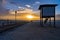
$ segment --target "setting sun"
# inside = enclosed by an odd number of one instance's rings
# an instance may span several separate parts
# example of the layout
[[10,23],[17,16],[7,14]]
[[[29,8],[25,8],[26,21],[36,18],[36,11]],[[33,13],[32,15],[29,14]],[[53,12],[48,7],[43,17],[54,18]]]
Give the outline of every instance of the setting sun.
[[29,18],[33,18],[33,16],[32,15],[28,15],[25,17]]

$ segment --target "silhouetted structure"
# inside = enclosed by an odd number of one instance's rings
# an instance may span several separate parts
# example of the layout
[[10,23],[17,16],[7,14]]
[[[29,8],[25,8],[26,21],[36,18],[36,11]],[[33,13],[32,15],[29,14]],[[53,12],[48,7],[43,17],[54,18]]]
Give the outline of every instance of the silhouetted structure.
[[[40,5],[39,8],[40,12],[40,16],[42,23],[41,25],[43,25],[43,22],[45,25],[50,17],[50,26],[51,24],[51,19],[53,16],[54,20],[54,28],[55,26],[55,6],[57,6],[57,4],[43,4],[45,5]],[[43,19],[43,18],[45,18],[44,22]]]

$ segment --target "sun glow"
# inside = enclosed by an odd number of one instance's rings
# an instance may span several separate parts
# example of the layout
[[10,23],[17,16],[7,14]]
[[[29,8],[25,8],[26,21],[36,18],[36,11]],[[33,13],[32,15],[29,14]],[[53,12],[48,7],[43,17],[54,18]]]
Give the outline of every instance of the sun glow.
[[26,17],[31,19],[32,18],[34,17],[31,15],[27,15]]

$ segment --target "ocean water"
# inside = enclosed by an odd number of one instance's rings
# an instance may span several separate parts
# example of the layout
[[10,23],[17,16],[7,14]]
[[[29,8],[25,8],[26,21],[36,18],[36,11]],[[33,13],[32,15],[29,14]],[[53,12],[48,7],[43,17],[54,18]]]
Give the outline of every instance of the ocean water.
[[[60,27],[60,20],[55,20],[55,25],[56,27]],[[49,20],[46,24],[42,24],[46,26],[50,25],[50,23]],[[51,26],[54,26],[54,21],[52,19],[51,24]],[[35,22],[41,23],[43,21],[38,20],[40,21],[32,21]]]
[[10,20],[0,20],[0,27],[4,27],[2,26],[5,25],[14,24],[16,22],[12,20],[8,21]]
[[[3,27],[3,25],[15,24],[15,20],[9,20],[11,21],[5,20],[0,20],[0,27]],[[60,27],[60,20],[56,20],[55,22],[55,26],[58,27]],[[54,21],[51,21],[51,25],[53,26],[54,25]],[[45,24],[43,25],[49,25],[50,24],[49,21]],[[35,22],[40,22],[41,24],[40,20],[36,21],[32,21]]]

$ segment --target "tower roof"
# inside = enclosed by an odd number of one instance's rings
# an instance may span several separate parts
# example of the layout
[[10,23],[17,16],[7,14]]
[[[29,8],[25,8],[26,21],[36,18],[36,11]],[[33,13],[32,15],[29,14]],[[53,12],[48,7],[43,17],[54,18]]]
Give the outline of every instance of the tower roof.
[[39,6],[39,10],[44,7],[54,7],[58,5],[56,4],[44,4]]

